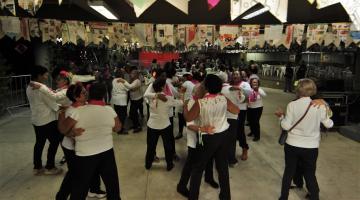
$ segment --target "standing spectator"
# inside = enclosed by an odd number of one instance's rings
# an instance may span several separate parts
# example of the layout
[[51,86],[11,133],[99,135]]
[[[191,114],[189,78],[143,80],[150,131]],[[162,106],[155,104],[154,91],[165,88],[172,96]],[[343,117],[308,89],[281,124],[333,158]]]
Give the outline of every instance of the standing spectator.
[[285,85],[284,92],[292,92],[292,87],[293,73],[293,69],[290,64],[289,62],[286,66],[285,77]]
[[302,79],[306,77],[307,69],[306,65],[305,64],[303,60],[297,72],[296,73],[296,79],[298,80]]
[[259,76],[258,75],[258,64],[256,63],[252,60],[249,63],[249,71],[250,75],[249,76],[249,80],[252,79],[256,78],[256,79],[260,80]]
[[[40,175],[43,171],[44,174],[53,175],[58,174],[63,171],[55,166],[55,156],[60,142],[62,137],[57,128],[57,112],[60,108],[58,104],[53,100],[43,93],[38,90],[35,90],[29,85],[26,90],[26,93],[29,101],[31,113],[31,121],[33,125],[36,137],[36,140],[34,148],[34,169],[33,171],[34,175]],[[40,84],[41,86],[46,87],[44,84],[48,79],[48,71],[45,67],[39,66],[35,66],[31,74],[31,78],[36,84]],[[44,172],[42,162],[42,154],[44,146],[45,146],[46,140],[49,140],[50,144],[48,148],[47,161]]]
[[251,133],[247,135],[250,136],[254,136],[253,141],[259,141],[260,139],[260,120],[262,113],[263,109],[263,105],[262,98],[266,96],[266,94],[262,88],[260,88],[260,83],[258,79],[254,78],[250,80],[250,85],[252,89],[252,90],[249,96],[248,111],[248,117]]
[[296,92],[298,99],[288,104],[285,116],[283,111],[279,110],[275,113],[280,119],[283,130],[289,130],[303,115],[304,117],[288,134],[284,148],[285,156],[285,168],[282,181],[281,196],[278,200],[287,200],[292,179],[295,173],[297,166],[301,163],[302,168],[311,200],[319,200],[319,188],[316,177],[316,165],[318,154],[318,150],[321,137],[320,128],[321,123],[327,128],[331,128],[334,122],[330,119],[331,115],[331,111],[328,106],[312,107],[311,104],[312,101],[310,97],[316,94],[316,84],[310,79],[301,79],[297,85]]

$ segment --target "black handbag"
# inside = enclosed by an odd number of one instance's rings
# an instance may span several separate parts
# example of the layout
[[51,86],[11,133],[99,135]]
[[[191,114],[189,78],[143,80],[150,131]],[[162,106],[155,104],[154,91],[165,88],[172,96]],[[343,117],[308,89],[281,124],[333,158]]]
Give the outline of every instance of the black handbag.
[[278,140],[278,142],[280,145],[284,145],[286,141],[288,135],[288,131],[289,132],[294,128],[301,122],[308,112],[312,104],[310,102],[309,106],[308,106],[306,111],[300,119],[288,130],[286,130],[282,129],[281,132],[280,136]]

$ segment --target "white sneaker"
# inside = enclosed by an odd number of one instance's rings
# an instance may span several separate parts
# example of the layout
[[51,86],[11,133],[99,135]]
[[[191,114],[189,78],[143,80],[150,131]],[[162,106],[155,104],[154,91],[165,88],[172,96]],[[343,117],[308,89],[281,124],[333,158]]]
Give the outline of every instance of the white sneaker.
[[44,174],[47,175],[56,175],[61,174],[63,170],[60,168],[55,167],[51,169],[45,169]]
[[106,197],[106,192],[105,192],[101,190],[99,190],[99,191],[95,193],[89,192],[88,193],[88,197],[92,198],[96,197],[95,198],[101,199]]

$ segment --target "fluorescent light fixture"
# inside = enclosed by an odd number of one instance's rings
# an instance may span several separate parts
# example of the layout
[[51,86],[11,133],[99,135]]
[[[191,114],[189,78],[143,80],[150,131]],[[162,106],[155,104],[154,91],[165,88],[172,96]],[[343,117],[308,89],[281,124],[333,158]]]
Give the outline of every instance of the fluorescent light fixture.
[[257,10],[256,11],[249,14],[243,17],[242,19],[246,19],[246,20],[262,14],[265,12],[269,11],[271,9],[268,7],[264,7],[264,8]]
[[118,20],[118,18],[113,14],[105,3],[104,1],[89,1],[88,3],[90,7],[108,19],[114,20]]

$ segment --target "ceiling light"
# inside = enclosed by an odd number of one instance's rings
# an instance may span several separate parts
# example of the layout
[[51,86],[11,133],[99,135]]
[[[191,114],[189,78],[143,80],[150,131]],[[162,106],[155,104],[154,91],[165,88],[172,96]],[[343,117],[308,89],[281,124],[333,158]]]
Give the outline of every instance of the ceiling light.
[[108,7],[104,1],[88,1],[89,6],[96,11],[108,19],[114,20],[118,20],[118,18],[111,12],[109,7]]
[[264,8],[257,10],[256,11],[249,14],[243,17],[242,19],[246,19],[246,20],[254,17],[264,13],[265,12],[269,11],[271,9],[268,7],[264,7]]

